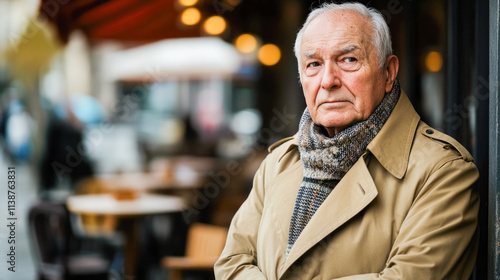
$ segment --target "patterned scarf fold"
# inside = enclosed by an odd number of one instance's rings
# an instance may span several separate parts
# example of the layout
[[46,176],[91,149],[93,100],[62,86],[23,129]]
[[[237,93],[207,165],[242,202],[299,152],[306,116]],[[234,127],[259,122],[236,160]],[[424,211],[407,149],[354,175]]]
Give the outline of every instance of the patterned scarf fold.
[[324,134],[321,127],[314,123],[306,107],[299,125],[299,151],[303,164],[303,179],[297,195],[290,223],[288,244],[286,255],[287,257],[295,242],[311,218],[333,189],[365,151],[368,145],[381,129],[389,117],[399,98],[400,92],[399,82],[396,78],[391,92],[386,94],[381,102],[367,120],[355,124],[339,132],[331,138]]

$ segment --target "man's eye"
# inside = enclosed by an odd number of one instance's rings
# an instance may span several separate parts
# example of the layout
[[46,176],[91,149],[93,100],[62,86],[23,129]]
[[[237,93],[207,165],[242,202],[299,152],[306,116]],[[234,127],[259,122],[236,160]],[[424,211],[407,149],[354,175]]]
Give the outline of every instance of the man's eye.
[[358,60],[354,57],[345,57],[341,59],[338,65],[339,65],[342,70],[347,71],[354,71],[358,70],[361,66],[361,63],[358,63]]
[[344,59],[344,62],[350,63],[358,61],[357,60],[357,59],[353,57],[348,57]]
[[312,62],[308,64],[307,67],[318,67],[319,65],[319,63],[317,62]]

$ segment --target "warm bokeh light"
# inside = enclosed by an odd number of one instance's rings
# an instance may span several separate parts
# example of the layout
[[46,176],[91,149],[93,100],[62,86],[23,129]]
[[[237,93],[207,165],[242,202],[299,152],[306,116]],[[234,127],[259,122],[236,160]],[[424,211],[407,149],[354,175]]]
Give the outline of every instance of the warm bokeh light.
[[218,35],[222,33],[226,28],[226,22],[223,17],[217,16],[212,16],[205,21],[204,25],[204,29],[207,34],[214,35]]
[[436,72],[440,71],[443,65],[443,60],[442,56],[439,52],[435,51],[432,51],[428,53],[425,59],[425,65],[428,70],[432,72]]
[[279,61],[281,57],[281,52],[279,48],[276,45],[272,44],[266,44],[261,47],[258,52],[258,57],[260,62],[265,65],[270,66],[274,65],[279,62]]
[[193,25],[197,24],[200,20],[201,18],[201,14],[199,10],[195,8],[189,8],[185,10],[184,11],[181,16],[181,20],[183,24],[188,25]]
[[235,41],[235,45],[238,50],[243,53],[252,53],[257,47],[257,40],[253,35],[249,34],[243,34],[239,36],[238,36],[236,40]]
[[187,7],[190,6],[196,5],[195,4],[199,1],[197,0],[178,0],[179,4],[180,4]]

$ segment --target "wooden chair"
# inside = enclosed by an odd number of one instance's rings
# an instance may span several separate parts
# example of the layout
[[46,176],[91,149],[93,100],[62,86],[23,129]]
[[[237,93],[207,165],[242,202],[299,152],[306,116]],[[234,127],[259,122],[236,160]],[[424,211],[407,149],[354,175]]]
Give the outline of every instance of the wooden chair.
[[85,279],[100,280],[107,280],[109,276],[108,271],[110,264],[108,260],[101,256],[93,253],[72,252],[71,247],[76,247],[77,240],[71,228],[69,217],[69,212],[63,204],[46,201],[39,201],[30,208],[29,213],[29,222],[31,239],[36,255],[38,275],[36,279],[45,280],[52,279],[63,280],[81,280]]
[[170,270],[170,280],[179,280],[183,279],[183,271],[188,270],[212,270],[217,259],[220,255],[224,247],[228,230],[227,228],[218,226],[196,223],[189,227],[186,248],[186,257],[164,257],[161,261],[162,266]]

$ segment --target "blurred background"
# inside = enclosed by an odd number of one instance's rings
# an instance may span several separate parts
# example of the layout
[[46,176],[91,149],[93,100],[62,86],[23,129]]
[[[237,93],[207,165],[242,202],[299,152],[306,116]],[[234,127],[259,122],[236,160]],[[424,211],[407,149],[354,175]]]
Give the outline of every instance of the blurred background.
[[[252,177],[266,153],[266,148],[275,141],[294,134],[305,106],[293,51],[295,36],[310,10],[325,1],[272,0],[0,0],[0,163],[6,175],[8,166],[16,168],[16,273],[8,272],[10,246],[6,241],[12,233],[4,227],[0,230],[1,278],[10,279],[183,279],[211,279],[210,256],[189,257],[204,251],[191,236],[195,225],[206,225],[201,234],[223,232],[251,188]],[[362,2],[380,10],[391,28],[394,52],[400,58],[400,83],[425,122],[453,136],[472,152],[482,176],[478,186],[485,202],[488,196],[489,36],[489,1],[432,0],[373,0]],[[487,238],[482,238],[474,279],[487,279]],[[481,205],[482,232],[488,232],[487,203]],[[7,198],[1,198],[0,219],[7,222]],[[165,203],[164,198],[178,199]]]

